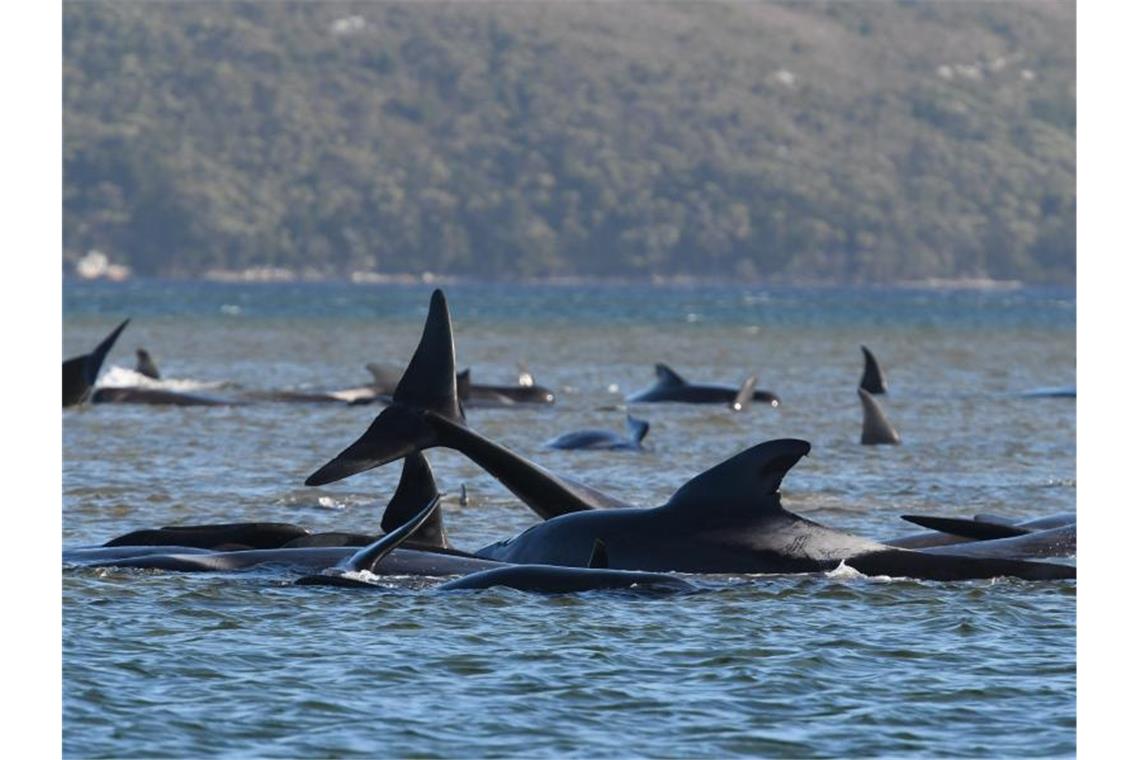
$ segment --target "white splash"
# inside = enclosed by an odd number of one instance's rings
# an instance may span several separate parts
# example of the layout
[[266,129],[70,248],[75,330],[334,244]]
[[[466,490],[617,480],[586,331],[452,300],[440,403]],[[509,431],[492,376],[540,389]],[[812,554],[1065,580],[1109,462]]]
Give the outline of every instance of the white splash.
[[135,388],[158,389],[173,391],[187,391],[220,388],[227,384],[223,381],[204,381],[188,379],[163,379],[155,380],[129,368],[113,365],[102,375],[97,384],[101,388]]

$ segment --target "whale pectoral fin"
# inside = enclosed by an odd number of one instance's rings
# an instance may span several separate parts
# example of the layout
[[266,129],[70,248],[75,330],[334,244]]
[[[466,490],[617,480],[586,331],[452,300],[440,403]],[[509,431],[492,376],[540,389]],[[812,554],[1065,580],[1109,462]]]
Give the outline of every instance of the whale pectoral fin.
[[752,375],[745,380],[733,401],[729,404],[729,408],[733,411],[741,411],[750,405],[757,382],[757,375]]
[[[385,533],[391,533],[414,517],[421,506],[439,495],[430,466],[423,454],[417,451],[405,457],[400,481],[382,517],[381,526]],[[442,510],[436,509],[429,517],[410,537],[411,542],[444,548],[450,548],[443,522]]]
[[422,413],[403,406],[394,405],[386,408],[379,414],[360,438],[306,479],[305,485],[312,486],[324,485],[390,462],[436,444],[436,436],[433,428],[424,421]]
[[683,386],[688,384],[679,374],[663,363],[657,363],[655,366],[655,374],[659,384],[663,386]]
[[635,418],[631,415],[627,415],[626,423],[628,432],[631,439],[639,445],[645,437],[649,430],[650,424],[646,421]]
[[373,567],[405,541],[423,525],[439,506],[440,498],[436,494],[421,511],[395,530],[387,533],[376,541],[358,551],[337,567],[345,571],[371,571]]
[[1031,530],[1003,524],[958,518],[952,518],[916,515],[901,515],[902,520],[933,530],[975,540],[988,540],[1013,537],[1028,534]]
[[605,543],[599,539],[595,539],[590,558],[587,564],[587,568],[604,569],[609,567],[608,555]]
[[882,371],[876,358],[866,346],[860,346],[864,356],[865,364],[859,387],[865,390],[869,393],[878,395],[886,393],[886,386]]
[[806,441],[795,439],[777,439],[753,446],[691,479],[677,491],[664,507],[673,510],[697,510],[706,514],[713,512],[730,513],[738,512],[753,513],[760,511],[781,509],[778,496],[783,477],[798,461],[810,451],[811,445]]

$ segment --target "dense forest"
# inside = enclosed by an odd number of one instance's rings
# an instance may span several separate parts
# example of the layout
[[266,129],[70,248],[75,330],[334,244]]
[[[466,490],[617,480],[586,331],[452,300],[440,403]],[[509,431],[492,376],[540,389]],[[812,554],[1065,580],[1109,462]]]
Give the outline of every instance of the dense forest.
[[211,270],[280,267],[313,276],[427,271],[480,278],[697,276],[777,281],[889,282],[935,277],[1072,283],[1075,269],[1075,7],[1073,2],[496,3],[154,2],[113,1],[64,3],[64,270],[93,248],[144,276],[195,277]]

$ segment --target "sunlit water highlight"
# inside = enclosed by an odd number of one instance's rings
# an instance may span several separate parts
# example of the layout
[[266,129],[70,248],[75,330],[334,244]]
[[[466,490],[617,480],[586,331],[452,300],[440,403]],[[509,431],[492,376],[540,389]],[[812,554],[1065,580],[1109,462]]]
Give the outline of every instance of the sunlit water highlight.
[[[879,581],[850,574],[702,579],[697,593],[663,597],[601,592],[549,597],[506,591],[433,593],[430,581],[393,580],[391,589],[372,592],[289,586],[290,575],[269,569],[227,576],[68,568],[64,574],[64,751],[66,756],[625,755],[1068,755],[1075,749],[1075,583]],[[988,293],[799,289],[465,286],[449,287],[459,359],[482,382],[510,382],[520,359],[559,399],[551,410],[470,410],[472,427],[549,467],[641,504],[660,504],[689,477],[760,440],[791,435],[813,441],[813,451],[784,481],[785,505],[818,521],[880,539],[913,532],[896,517],[901,513],[1043,515],[1075,508],[1075,405],[1071,399],[1022,398],[1021,391],[1074,384],[1074,305],[1072,292],[1021,291]],[[108,404],[64,413],[64,545],[94,544],[131,529],[169,524],[260,519],[298,522],[315,529],[374,530],[400,470],[389,466],[322,489],[304,488],[303,479],[362,432],[376,408],[263,404],[230,408],[162,408]],[[366,361],[405,362],[417,340],[430,289],[313,284],[247,286],[138,282],[125,285],[66,284],[64,355],[83,353],[124,316],[134,317],[107,365],[133,366],[133,348],[146,347],[171,382],[235,382],[246,388],[334,389],[366,383]],[[571,429],[624,427],[623,395],[650,384],[657,360],[692,379],[737,384],[752,371],[784,404],[736,415],[719,408],[643,404],[632,411],[652,422],[644,453],[542,451],[539,444]],[[462,548],[477,548],[531,524],[531,514],[486,474],[453,451],[430,451],[451,537]],[[871,346],[885,366],[890,392],[882,404],[904,438],[902,447],[860,447],[859,344]],[[467,484],[470,504],[458,505],[459,484]]]

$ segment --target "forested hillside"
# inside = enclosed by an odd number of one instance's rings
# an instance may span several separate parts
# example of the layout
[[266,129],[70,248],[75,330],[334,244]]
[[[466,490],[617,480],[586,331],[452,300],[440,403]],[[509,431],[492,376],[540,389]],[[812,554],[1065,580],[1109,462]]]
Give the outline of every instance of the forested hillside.
[[93,248],[142,275],[197,276],[208,270],[274,266],[328,276],[429,271],[484,278],[695,276],[878,283],[935,276],[1072,282],[1075,266],[1075,4],[1034,2],[544,3],[114,2],[64,4],[64,257],[68,265]]

